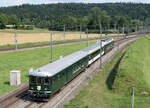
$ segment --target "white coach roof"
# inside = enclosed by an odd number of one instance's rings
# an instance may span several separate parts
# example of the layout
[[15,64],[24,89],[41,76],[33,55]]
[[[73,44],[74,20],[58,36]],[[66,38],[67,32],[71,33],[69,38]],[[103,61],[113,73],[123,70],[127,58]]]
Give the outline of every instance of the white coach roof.
[[71,65],[80,60],[88,55],[87,53],[82,51],[77,51],[79,52],[76,52],[72,54],[58,60],[54,62],[44,66],[38,69],[30,71],[29,75],[36,76],[46,77],[46,76],[50,77],[58,73],[66,68]]
[[[99,42],[95,44],[86,48],[81,51],[83,51],[87,52],[89,54],[93,53],[93,52],[98,50],[99,48],[100,50],[100,42]],[[103,47],[113,41],[113,38],[108,38],[110,39],[106,39],[102,41],[102,47]]]
[[[50,77],[58,73],[68,67],[80,60],[85,57],[89,55],[87,54],[89,54],[99,49],[100,49],[100,42],[99,42],[95,44],[79,51],[65,57],[58,60],[54,62],[44,66],[35,70],[31,69],[30,68],[29,75],[35,76],[46,77]],[[113,41],[113,38],[110,38],[104,41],[102,41],[102,47]]]

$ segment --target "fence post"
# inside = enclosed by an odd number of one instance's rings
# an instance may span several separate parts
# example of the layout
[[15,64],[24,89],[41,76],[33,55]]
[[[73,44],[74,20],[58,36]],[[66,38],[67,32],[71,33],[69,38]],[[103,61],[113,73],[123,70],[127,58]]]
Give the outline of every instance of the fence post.
[[132,108],[134,108],[134,83],[132,86]]
[[102,69],[102,28],[100,24],[100,69]]
[[52,31],[50,34],[50,48],[51,52],[50,61],[51,64],[53,61],[53,44],[52,35]]
[[82,25],[80,25],[80,42],[81,40],[81,35],[82,29]]
[[86,31],[87,33],[87,48],[88,46],[88,27]]
[[19,49],[18,48],[17,43],[18,45],[17,36],[16,29],[14,30],[15,34],[15,50]]

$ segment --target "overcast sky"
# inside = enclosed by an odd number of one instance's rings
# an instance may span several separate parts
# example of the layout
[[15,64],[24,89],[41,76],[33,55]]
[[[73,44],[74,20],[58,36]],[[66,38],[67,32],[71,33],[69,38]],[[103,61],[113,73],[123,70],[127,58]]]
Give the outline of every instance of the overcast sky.
[[103,3],[114,2],[112,3],[119,2],[127,2],[142,3],[150,3],[150,0],[0,0],[0,7],[9,6],[18,5],[25,4],[29,3],[27,4],[40,4],[55,3],[63,3],[74,2],[81,3],[79,2],[86,3]]

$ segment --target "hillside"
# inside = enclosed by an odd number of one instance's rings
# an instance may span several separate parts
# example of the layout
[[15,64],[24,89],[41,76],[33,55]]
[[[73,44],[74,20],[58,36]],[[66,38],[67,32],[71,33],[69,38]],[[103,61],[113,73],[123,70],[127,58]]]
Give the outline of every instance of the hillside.
[[97,3],[92,4],[74,3],[61,3],[57,4],[50,4],[34,5],[30,5],[28,4],[20,6],[5,7],[1,7],[0,10],[0,14],[3,13],[7,14],[8,15],[16,15],[21,23],[29,24],[33,24],[37,26],[38,27],[54,27],[59,26],[63,27],[63,25],[69,23],[69,21],[76,23],[72,26],[81,24],[84,22],[82,18],[88,15],[93,7],[97,7],[103,11],[106,11],[108,14],[112,19],[112,23],[114,22],[116,17],[119,16],[125,16],[129,19],[138,19],[142,21],[146,20],[150,13],[150,5],[148,4],[142,4],[124,3],[118,3],[114,4],[110,3],[96,4]]
[[[0,13],[5,13],[9,15],[14,14],[18,16],[19,18],[24,17],[35,18],[35,19],[40,18],[44,20],[54,18],[51,20],[53,20],[64,17],[65,16],[69,16],[80,17],[87,16],[89,12],[93,7],[97,7],[101,9],[101,10],[105,10],[110,16],[127,15],[128,15],[132,18],[137,19],[143,19],[149,15],[150,13],[150,5],[148,4],[141,4],[123,3],[119,3],[115,4],[109,3],[95,4],[97,3],[91,4],[73,3],[61,3],[57,4],[50,4],[34,5],[30,5],[28,4],[20,6],[4,7],[0,8]],[[50,17],[47,17],[48,16]]]

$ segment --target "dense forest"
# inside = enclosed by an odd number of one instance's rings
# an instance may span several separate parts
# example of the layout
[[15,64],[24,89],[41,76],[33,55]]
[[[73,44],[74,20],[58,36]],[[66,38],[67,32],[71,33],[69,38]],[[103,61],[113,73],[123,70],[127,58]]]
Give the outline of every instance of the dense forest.
[[85,29],[86,27],[90,28],[97,28],[101,25],[104,28],[108,28],[120,26],[120,27],[125,26],[130,26],[141,25],[145,24],[146,25],[150,25],[150,5],[148,4],[143,4],[123,3],[106,3],[100,4],[92,3],[94,4],[73,3],[59,3],[57,4],[50,4],[34,5],[24,4],[26,5],[7,7],[1,7],[0,10],[0,28],[6,28],[6,25],[14,25],[15,28],[25,28],[27,24],[28,25],[32,25],[36,27],[42,28],[46,28],[59,30],[61,27],[61,31],[65,25],[66,28],[80,27],[82,24],[82,29]]

